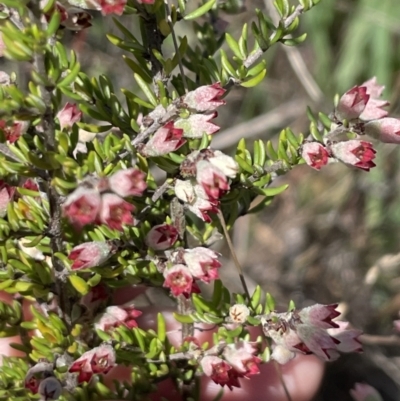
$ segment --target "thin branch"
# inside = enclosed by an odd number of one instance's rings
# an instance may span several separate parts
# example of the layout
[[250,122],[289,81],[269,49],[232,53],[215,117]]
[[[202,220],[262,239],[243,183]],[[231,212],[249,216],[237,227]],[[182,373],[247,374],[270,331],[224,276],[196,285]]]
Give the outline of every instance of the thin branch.
[[280,381],[282,385],[286,396],[288,401],[292,401],[292,398],[284,380],[280,366],[276,361],[273,362],[274,366],[277,373]]
[[249,291],[244,277],[242,268],[235,252],[233,243],[232,242],[228,231],[224,217],[220,209],[217,214],[224,232],[225,237],[232,256],[232,258],[237,269],[239,276],[241,282],[245,293],[249,301],[251,299]]
[[392,335],[384,336],[374,335],[364,334],[360,336],[360,338],[361,342],[366,345],[370,345],[389,346],[400,346],[400,337],[397,335]]

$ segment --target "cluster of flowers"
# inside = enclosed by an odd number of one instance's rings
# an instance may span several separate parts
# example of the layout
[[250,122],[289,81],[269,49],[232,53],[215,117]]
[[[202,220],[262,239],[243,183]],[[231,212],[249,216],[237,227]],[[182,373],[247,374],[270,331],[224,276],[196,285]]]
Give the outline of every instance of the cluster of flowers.
[[348,322],[336,321],[331,320],[341,315],[336,309],[338,304],[328,305],[316,304],[298,311],[294,311],[283,313],[278,313],[274,312],[264,316],[261,318],[264,334],[272,339],[274,343],[272,357],[279,363],[284,364],[295,357],[296,353],[310,354],[314,354],[323,360],[330,361],[337,359],[340,352],[362,352],[362,347],[358,338],[361,334],[361,331],[353,329],[348,329]]
[[[366,135],[386,143],[400,143],[400,120],[387,117],[388,112],[382,108],[388,105],[387,101],[379,99],[385,87],[377,84],[375,77],[368,81],[347,91],[340,99],[335,111],[332,116],[332,130],[324,139],[324,143],[316,142],[304,142],[301,151],[302,156],[308,165],[315,169],[319,170],[331,161],[340,161],[346,164],[368,171],[374,166],[375,151],[372,143],[361,139]],[[356,134],[358,139],[347,140],[346,133]]]
[[76,228],[79,229],[88,224],[105,224],[113,229],[122,230],[123,224],[132,225],[134,221],[132,213],[135,209],[134,205],[122,199],[123,197],[132,196],[141,196],[147,187],[145,180],[145,175],[140,169],[130,168],[125,170],[121,170],[109,177],[98,179],[91,179],[84,182],[74,191],[69,195],[63,205],[63,213]]
[[215,251],[202,247],[197,247],[192,249],[183,249],[172,253],[170,259],[172,266],[164,270],[164,276],[165,280],[163,286],[170,289],[172,294],[175,296],[183,295],[188,298],[191,293],[199,293],[200,290],[196,282],[198,280],[208,283],[219,278],[218,271],[222,264],[218,261],[218,255]]
[[54,367],[52,363],[44,362],[40,362],[35,365],[29,369],[25,377],[24,387],[34,394],[39,394],[43,400],[55,400],[59,398],[61,394],[62,390],[61,384],[54,375]]
[[[146,144],[139,147],[139,151],[145,156],[150,157],[165,155],[178,149],[186,143],[186,139],[193,139],[200,138],[205,134],[210,135],[219,131],[220,127],[210,121],[217,116],[216,108],[226,103],[221,98],[225,91],[219,83],[202,86],[180,98],[180,106],[185,109],[191,111],[187,118],[180,117],[168,122],[156,131]],[[160,119],[164,117],[166,110],[163,106],[159,105],[150,113],[146,117],[142,122],[142,128],[146,130],[148,121],[152,122]],[[172,104],[171,107],[176,107]]]
[[214,151],[210,149],[202,151],[195,151],[191,153],[181,165],[181,176],[187,179],[184,180],[176,179],[174,188],[176,196],[185,203],[185,207],[205,222],[209,222],[212,220],[208,213],[217,213],[220,199],[230,188],[229,179],[235,178],[239,169],[237,162],[231,157],[219,151]]
[[240,387],[239,378],[247,378],[252,375],[259,373],[259,364],[263,361],[255,355],[258,354],[260,344],[246,341],[239,341],[234,343],[225,345],[219,355],[212,355],[214,349],[221,347],[219,345],[206,352],[206,355],[201,358],[200,365],[205,375],[211,378],[217,385],[226,386],[232,390],[233,387]]

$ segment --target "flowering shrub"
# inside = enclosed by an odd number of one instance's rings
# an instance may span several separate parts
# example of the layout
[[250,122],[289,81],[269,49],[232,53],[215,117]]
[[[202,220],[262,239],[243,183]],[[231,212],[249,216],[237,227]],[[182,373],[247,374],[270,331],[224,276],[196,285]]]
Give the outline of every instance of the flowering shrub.
[[[25,92],[15,75],[2,74],[0,119],[0,250],[1,254],[0,289],[13,296],[12,304],[0,303],[1,337],[20,335],[23,343],[14,345],[24,356],[5,358],[0,371],[0,399],[85,400],[127,399],[132,393],[145,400],[161,379],[172,378],[185,400],[194,396],[185,390],[187,383],[195,384],[201,375],[209,376],[215,383],[233,389],[241,386],[241,380],[260,373],[260,365],[274,360],[283,365],[298,354],[313,354],[326,362],[338,358],[341,352],[361,352],[360,331],[339,320],[337,305],[313,305],[299,310],[292,304],[287,312],[277,311],[271,294],[263,294],[260,286],[250,295],[241,271],[243,294],[230,294],[218,277],[223,267],[219,254],[210,248],[222,232],[230,244],[228,232],[239,216],[252,212],[252,201],[261,195],[260,208],[268,204],[288,186],[273,186],[275,178],[304,163],[317,170],[334,161],[367,171],[374,167],[375,149],[367,137],[390,143],[400,143],[400,122],[385,111],[388,102],[380,99],[383,89],[374,78],[349,90],[340,98],[329,116],[320,113],[318,119],[310,113],[310,136],[296,135],[288,128],[282,131],[277,147],[258,139],[249,150],[242,139],[232,157],[212,147],[212,140],[220,128],[215,121],[217,109],[225,105],[234,86],[252,87],[261,82],[267,72],[262,56],[274,43],[295,44],[304,39],[294,37],[300,16],[319,1],[303,0],[293,7],[285,0],[275,1],[281,19],[276,27],[261,11],[253,26],[254,46],[249,50],[247,25],[238,41],[228,34],[217,39],[212,26],[206,24],[200,41],[205,51],[204,64],[197,61],[187,37],[175,38],[174,26],[182,19],[190,21],[211,12],[217,15],[220,5],[211,0],[188,11],[184,0],[173,6],[160,0],[22,1],[2,1],[2,34],[5,57],[15,62],[29,62],[31,80]],[[64,29],[79,31],[91,27],[91,11],[133,17],[143,30],[139,40],[116,18],[115,22],[121,36],[107,35],[113,44],[131,55],[125,58],[137,85],[134,93],[122,87],[123,101],[107,76],[91,77],[81,70],[75,52],[68,53],[63,42]],[[117,289],[135,286],[165,288],[178,303],[175,319],[183,326],[179,345],[170,345],[163,315],[159,313],[156,329],[143,329],[139,320],[146,312],[133,304],[116,305],[113,296]],[[121,364],[131,367],[131,381],[120,382],[114,393],[102,383],[102,377]],[[200,343],[196,337],[197,324],[215,325],[214,344]],[[164,57],[161,44],[170,35],[177,44],[172,58]],[[212,300],[201,294],[202,285],[214,285]],[[31,302],[32,320],[21,312],[24,300]],[[219,49],[225,39],[234,58]],[[83,132],[93,133],[93,141],[82,143]],[[365,398],[357,388],[352,396]],[[163,171],[162,178],[156,178],[156,171]],[[259,328],[258,337],[251,328]]]

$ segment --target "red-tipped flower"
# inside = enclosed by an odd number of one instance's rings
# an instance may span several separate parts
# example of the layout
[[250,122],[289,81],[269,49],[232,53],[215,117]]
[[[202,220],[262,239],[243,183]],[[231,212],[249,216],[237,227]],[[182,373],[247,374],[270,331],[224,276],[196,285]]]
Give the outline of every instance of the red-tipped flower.
[[195,293],[199,292],[197,287],[194,283],[193,277],[188,267],[181,264],[179,264],[165,270],[164,273],[165,280],[163,286],[170,289],[172,294],[175,296],[183,295],[187,298],[191,293]]
[[138,169],[132,168],[127,169],[118,171],[114,174],[108,179],[110,188],[113,192],[122,197],[133,196],[141,196],[146,189],[147,185],[145,181],[145,173]]
[[373,161],[376,152],[373,147],[372,143],[364,141],[356,140],[350,140],[348,141],[340,142],[330,145],[330,149],[333,156],[340,161],[346,164],[368,171],[376,165]]
[[100,5],[102,14],[105,15],[111,14],[122,15],[126,4],[128,0],[100,0]]
[[147,143],[142,149],[142,153],[146,156],[154,157],[170,153],[180,148],[186,141],[183,137],[183,129],[174,127],[174,122],[170,121],[161,128],[157,130]]
[[306,163],[311,167],[317,170],[319,170],[324,166],[328,164],[329,158],[329,153],[325,147],[321,144],[317,142],[306,142],[302,145],[301,154]]
[[197,111],[203,112],[214,111],[218,107],[225,104],[225,101],[220,99],[226,91],[219,83],[214,83],[216,84],[202,86],[187,94],[183,97],[183,101],[188,107]]
[[146,237],[146,242],[149,247],[155,250],[165,250],[172,247],[178,238],[178,230],[174,226],[167,224],[160,224],[162,225],[157,225],[152,228],[149,232]]
[[230,188],[226,175],[217,167],[205,160],[202,160],[197,163],[196,168],[197,169],[196,176],[197,183],[202,186],[209,199],[213,200],[217,200],[223,196]]
[[400,120],[395,118],[384,118],[376,120],[370,121],[364,124],[364,130],[365,134],[382,142],[387,143],[400,144]]
[[63,109],[58,112],[57,117],[58,118],[61,130],[72,127],[75,123],[80,121],[82,116],[82,112],[78,109],[77,105],[72,103],[67,102],[63,108]]
[[69,259],[73,261],[71,268],[73,270],[77,270],[89,268],[98,266],[105,262],[110,256],[111,246],[106,242],[94,241],[81,244],[73,248],[68,256]]
[[181,118],[175,121],[175,127],[182,128],[184,132],[183,135],[186,138],[201,138],[205,134],[210,135],[215,133],[219,131],[220,127],[210,121],[217,116],[217,112],[208,115],[204,114],[195,114],[191,115],[187,118]]
[[125,201],[117,195],[113,194],[103,194],[102,197],[102,201],[101,208],[99,214],[100,221],[105,224],[109,227],[120,231],[123,229],[123,225],[134,225],[134,220],[132,214],[135,208],[133,205]]

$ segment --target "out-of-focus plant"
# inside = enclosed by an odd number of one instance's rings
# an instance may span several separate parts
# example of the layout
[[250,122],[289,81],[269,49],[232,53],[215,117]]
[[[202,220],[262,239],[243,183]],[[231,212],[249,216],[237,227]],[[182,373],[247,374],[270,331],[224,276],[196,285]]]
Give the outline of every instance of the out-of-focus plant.
[[[5,57],[29,67],[30,79],[26,89],[20,86],[18,75],[1,73],[0,100],[0,254],[0,289],[14,296],[12,304],[0,303],[0,332],[2,337],[20,335],[23,343],[12,345],[26,356],[4,358],[0,373],[0,400],[58,399],[75,400],[146,397],[163,378],[172,378],[185,400],[196,397],[193,389],[202,374],[224,387],[240,387],[240,379],[259,373],[259,365],[272,359],[284,364],[298,353],[314,354],[325,360],[335,360],[341,352],[360,352],[359,331],[338,320],[337,305],[315,305],[299,310],[290,302],[288,312],[276,312],[272,294],[262,294],[260,286],[250,295],[239,265],[237,270],[243,285],[243,294],[231,294],[219,279],[220,255],[209,247],[224,234],[234,256],[228,231],[240,216],[258,211],[270,204],[287,186],[273,186],[275,178],[304,162],[318,170],[334,160],[366,171],[374,166],[375,151],[365,134],[385,142],[399,143],[400,121],[387,117],[386,102],[379,99],[383,88],[373,79],[348,91],[338,99],[331,115],[309,113],[311,135],[307,139],[288,128],[282,131],[277,145],[257,139],[250,147],[241,139],[233,158],[212,147],[212,138],[220,128],[213,120],[236,86],[250,88],[259,84],[267,74],[263,54],[275,44],[296,45],[306,38],[295,34],[301,15],[313,7],[319,0],[302,0],[294,6],[283,0],[274,2],[281,19],[275,25],[262,11],[256,11],[257,21],[244,27],[238,40],[217,28],[220,8],[235,14],[237,3],[210,0],[189,10],[185,0],[172,4],[158,0],[22,1],[7,0],[1,3],[1,32]],[[105,14],[126,15],[140,27],[141,37],[134,36],[129,27],[114,19],[120,35],[107,34],[107,39],[121,50],[138,89],[114,88],[108,76],[88,77],[81,69],[76,54],[62,44],[65,29],[77,31],[91,27],[91,9]],[[170,345],[163,315],[159,313],[156,330],[143,330],[137,320],[144,313],[131,305],[114,305],[112,295],[117,289],[137,285],[164,288],[177,300],[176,320],[183,325],[180,345]],[[114,395],[100,380],[116,365],[130,365],[132,381],[118,384]],[[201,344],[196,338],[196,323],[215,324],[214,344]],[[182,20],[192,21],[197,43],[190,43],[187,36],[177,37],[173,28]],[[171,36],[176,51],[168,58],[163,53],[163,42]],[[212,299],[202,297],[199,282],[215,286]],[[33,318],[28,321],[22,313],[23,299],[30,301]],[[250,326],[261,326],[260,336],[251,337]],[[93,133],[94,140],[85,143],[82,139],[84,132]],[[229,53],[221,48],[226,42]]]

